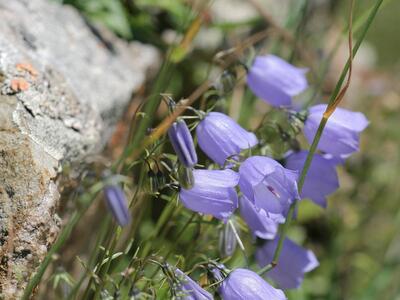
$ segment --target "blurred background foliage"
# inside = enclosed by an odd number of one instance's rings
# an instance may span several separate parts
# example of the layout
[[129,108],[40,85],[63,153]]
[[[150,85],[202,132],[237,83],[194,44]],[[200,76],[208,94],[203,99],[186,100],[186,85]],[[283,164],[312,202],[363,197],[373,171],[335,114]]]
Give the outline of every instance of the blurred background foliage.
[[[306,200],[301,203],[298,220],[289,235],[296,240],[304,243],[315,251],[321,263],[320,267],[307,276],[301,288],[288,293],[290,299],[376,299],[385,300],[400,299],[400,87],[400,34],[398,34],[400,1],[385,1],[355,61],[352,84],[344,101],[344,106],[364,112],[372,123],[362,137],[362,150],[348,160],[345,166],[339,168],[341,189],[329,198],[328,210],[323,210]],[[63,3],[75,6],[91,23],[104,25],[127,41],[136,40],[155,45],[165,60],[170,53],[174,65],[164,92],[171,93],[175,99],[186,96],[205,80],[223,68],[214,62],[217,53],[230,48],[249,36],[271,25],[262,12],[254,8],[254,1],[236,0],[195,1],[177,0],[64,0]],[[344,38],[339,45],[338,40],[347,25],[348,1],[344,0],[283,0],[279,1],[259,1],[265,10],[281,28],[290,32],[301,44],[309,55],[316,76],[310,76],[311,90],[299,102],[306,101],[312,98],[316,101],[324,101],[332,90],[347,57],[347,46]],[[217,104],[244,125],[254,129],[269,108],[251,95],[241,80],[236,84],[232,93],[223,101]],[[311,66],[280,38],[273,36],[254,48],[255,52],[274,52],[300,65]],[[199,16],[201,20],[196,32],[180,52],[171,54],[170,50]],[[141,227],[139,234],[146,237],[153,230],[160,211],[156,208],[153,213]],[[355,19],[359,17],[373,4],[374,0],[356,0]],[[197,229],[194,225],[180,241],[186,246]],[[238,253],[230,262],[231,266],[242,263],[242,255]],[[207,247],[207,241],[199,241],[199,249]],[[328,54],[337,46],[337,50],[331,61]],[[174,241],[174,233],[169,234],[171,248]],[[187,249],[181,253],[184,257],[194,249]],[[66,254],[75,244],[71,243],[64,250]],[[286,149],[273,149],[274,153],[282,153]],[[330,67],[326,73],[323,66],[328,62]],[[266,132],[268,138],[274,139],[273,133]],[[271,119],[280,117],[271,114]],[[231,79],[228,71],[226,79]],[[163,245],[167,250],[169,245]]]

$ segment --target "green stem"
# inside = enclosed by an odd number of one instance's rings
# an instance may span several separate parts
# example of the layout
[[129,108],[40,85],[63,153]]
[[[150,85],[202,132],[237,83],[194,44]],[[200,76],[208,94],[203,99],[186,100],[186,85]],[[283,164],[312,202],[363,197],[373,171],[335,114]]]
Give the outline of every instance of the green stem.
[[356,43],[353,48],[353,54],[352,58],[349,57],[336,85],[334,90],[329,100],[328,104],[332,104],[336,98],[341,88],[346,77],[347,73],[349,69],[351,60],[353,60],[357,53],[375,17],[383,1],[384,0],[377,0],[377,1],[374,6],[367,19],[365,25],[362,29]]
[[[114,223],[111,227],[107,226],[106,229],[105,238],[107,241],[106,246],[105,246],[103,251],[98,255],[95,261],[95,267],[97,263],[97,268],[95,274],[99,280],[100,287],[102,283],[101,280],[103,273],[102,274],[104,267],[103,267],[102,263],[106,258],[108,255],[110,259],[112,255],[112,253],[111,248],[117,236],[113,234],[115,230],[116,226]],[[94,276],[91,276],[85,290],[85,292],[81,299],[95,299],[94,295],[93,297],[93,293],[97,293],[97,291],[101,288],[97,289],[95,284],[95,288],[94,292],[91,288],[91,287],[94,281]]]
[[[99,265],[99,273],[98,277],[100,282],[99,286],[96,289],[96,291],[93,299],[98,299],[99,295],[101,291],[105,285],[105,281],[104,279],[108,272],[110,268],[110,266],[112,262],[112,257],[118,240],[121,233],[121,228],[117,228],[117,234],[113,235],[112,239],[105,252],[106,253],[108,253],[108,260],[105,266],[101,268]],[[102,261],[100,261],[101,265]],[[89,286],[88,289],[90,289]]]
[[[341,44],[341,43],[345,36],[345,34],[348,30],[348,26],[343,32],[337,39],[334,47],[329,53],[326,59],[320,63],[322,63],[322,65],[320,74],[320,78],[316,84],[313,94],[310,98],[305,104],[306,109],[314,102],[319,90],[321,89],[330,64]],[[366,20],[370,18],[370,15],[376,7],[371,7],[359,17],[356,20],[353,25],[353,32],[355,36],[362,29],[364,30],[360,35],[359,41],[362,41],[366,32],[365,31],[365,27],[361,28],[361,26]],[[381,7],[382,8],[394,0],[383,0]],[[358,47],[354,47],[353,56],[354,57],[357,51],[359,46]]]
[[[272,262],[259,271],[260,275],[274,268],[277,264],[282,250],[283,242],[286,236],[298,204],[297,198],[291,205],[285,222],[282,227],[276,250],[275,250]],[[299,194],[301,194],[304,184],[306,176],[311,164],[314,155],[326,124],[329,118],[323,117],[320,123],[310,148],[303,168],[299,177],[298,186]],[[376,15],[383,0],[378,0],[368,17],[365,25],[356,44],[353,49],[353,59],[357,52],[370,26]],[[335,100],[341,88],[344,81],[350,65],[350,57],[345,66],[333,92],[328,103],[331,104]]]
[[[124,151],[120,157],[115,163],[112,167],[113,171],[117,171],[120,166],[125,160],[138,146],[142,142],[147,130],[151,124],[152,117],[149,117],[154,115],[160,102],[160,93],[162,92],[162,88],[166,86],[170,76],[168,76],[171,71],[170,64],[168,60],[162,65],[158,76],[156,80],[148,100],[144,106],[143,110],[144,116],[139,122],[138,127],[134,130],[132,139],[129,144],[125,147]],[[132,122],[131,126],[134,124]],[[133,117],[136,118],[136,116]]]
[[[301,193],[303,188],[306,176],[311,164],[314,155],[317,149],[318,144],[321,137],[326,124],[328,120],[327,118],[323,118],[320,123],[310,148],[303,168],[298,182],[298,186],[299,194]],[[297,203],[297,201],[294,202]]]
[[100,246],[103,242],[106,236],[107,231],[106,230],[108,227],[110,223],[111,219],[108,217],[109,218],[105,218],[101,225],[101,228],[91,255],[89,260],[88,267],[82,275],[79,280],[75,285],[71,292],[69,294],[67,298],[67,300],[75,299],[75,297],[89,272],[94,267],[98,257],[99,256]]
[[293,45],[290,56],[288,61],[292,64],[295,58],[296,52],[296,51],[301,34],[306,24],[307,20],[307,12],[309,4],[309,0],[306,0],[301,3],[301,7],[300,7],[297,19],[298,19],[296,23],[295,21],[297,27],[296,27]]
[[[194,212],[184,225],[180,231],[179,231],[174,240],[175,240],[175,244],[176,243],[180,240],[181,236],[192,222],[195,216],[197,216],[197,213]],[[166,255],[164,257],[164,262],[167,262],[168,259],[171,254],[172,254],[173,250],[171,248]],[[159,268],[160,267],[157,267],[149,278],[151,279],[155,277],[158,272]]]
[[146,257],[151,250],[151,243],[153,239],[157,236],[160,231],[166,224],[169,220],[171,215],[174,211],[176,207],[175,206],[175,201],[171,199],[169,203],[167,205],[163,210],[161,215],[158,220],[156,225],[151,234],[148,240],[145,244],[141,255],[142,257]]

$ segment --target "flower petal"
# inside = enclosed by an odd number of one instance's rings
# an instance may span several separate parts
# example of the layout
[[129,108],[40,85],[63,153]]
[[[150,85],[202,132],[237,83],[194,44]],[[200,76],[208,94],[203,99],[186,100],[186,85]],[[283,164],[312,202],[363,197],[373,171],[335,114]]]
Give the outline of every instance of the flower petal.
[[234,171],[228,169],[226,170],[193,170],[194,180],[194,186],[190,189],[186,189],[182,188],[180,192],[180,199],[184,206],[189,209],[200,213],[209,214],[215,217],[226,221],[236,209],[238,206],[238,199],[236,191],[234,187],[237,185],[240,176]]
[[[308,250],[298,245],[289,239],[285,238],[281,252],[279,262],[276,267],[267,273],[266,276],[270,278],[279,285],[280,288],[289,289],[298,288],[301,284],[304,278],[304,274],[311,271],[317,267],[319,263],[314,254],[311,250]],[[277,246],[279,237],[278,236],[275,240],[266,242],[263,246],[258,249],[256,253],[256,258],[260,266],[263,267],[272,261],[275,250]]]
[[[338,177],[335,167],[335,165],[332,161],[317,153],[315,153],[305,180],[301,195],[304,198],[309,198],[317,204],[323,207],[326,207],[326,201],[325,197],[330,194],[331,194],[337,190],[339,186]],[[301,151],[295,152],[287,156],[285,166],[290,169],[298,171],[302,170],[308,154],[308,151]]]
[[278,229],[278,222],[269,216],[265,211],[261,209],[257,209],[253,203],[248,200],[245,196],[241,196],[239,200],[240,205],[239,206],[241,215],[251,230],[254,235],[260,238],[265,239],[274,239],[277,233]]
[[[358,151],[359,147],[359,133],[368,126],[368,121],[362,113],[349,111],[341,108],[337,108],[328,121],[319,142],[318,147],[321,150],[334,156],[343,158],[347,157],[354,152]],[[304,127],[304,133],[309,143],[311,143],[316,133],[323,114],[327,106],[322,104],[311,107]]]

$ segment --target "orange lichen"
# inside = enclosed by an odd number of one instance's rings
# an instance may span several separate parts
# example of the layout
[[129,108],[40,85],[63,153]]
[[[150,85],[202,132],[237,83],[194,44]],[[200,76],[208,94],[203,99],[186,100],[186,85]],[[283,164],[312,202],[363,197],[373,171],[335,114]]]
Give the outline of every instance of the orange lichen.
[[21,71],[25,71],[29,73],[31,76],[36,77],[38,74],[37,70],[29,63],[17,63],[16,66],[17,70]]
[[25,91],[29,88],[30,85],[29,84],[25,79],[21,78],[15,78],[11,80],[11,88],[14,92],[18,92]]

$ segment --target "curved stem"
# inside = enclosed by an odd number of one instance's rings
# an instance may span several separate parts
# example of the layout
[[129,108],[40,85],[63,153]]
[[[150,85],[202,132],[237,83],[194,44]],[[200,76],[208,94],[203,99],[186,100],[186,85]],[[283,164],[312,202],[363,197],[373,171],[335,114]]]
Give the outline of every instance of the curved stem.
[[[361,33],[360,37],[352,50],[352,57],[349,58],[344,68],[328,103],[328,109],[336,100],[341,90],[342,85],[349,70],[352,60],[356,54],[363,40],[383,1],[384,0],[378,0],[372,10]],[[324,114],[313,140],[303,168],[300,175],[298,183],[298,189],[300,195],[304,185],[305,179],[314,155],[326,124],[331,114]],[[278,242],[278,244],[273,257],[272,262],[259,271],[260,275],[274,268],[277,264],[282,250],[283,242],[286,236],[298,204],[296,199],[291,205],[285,222],[282,227]],[[348,29],[352,29],[350,25]]]

